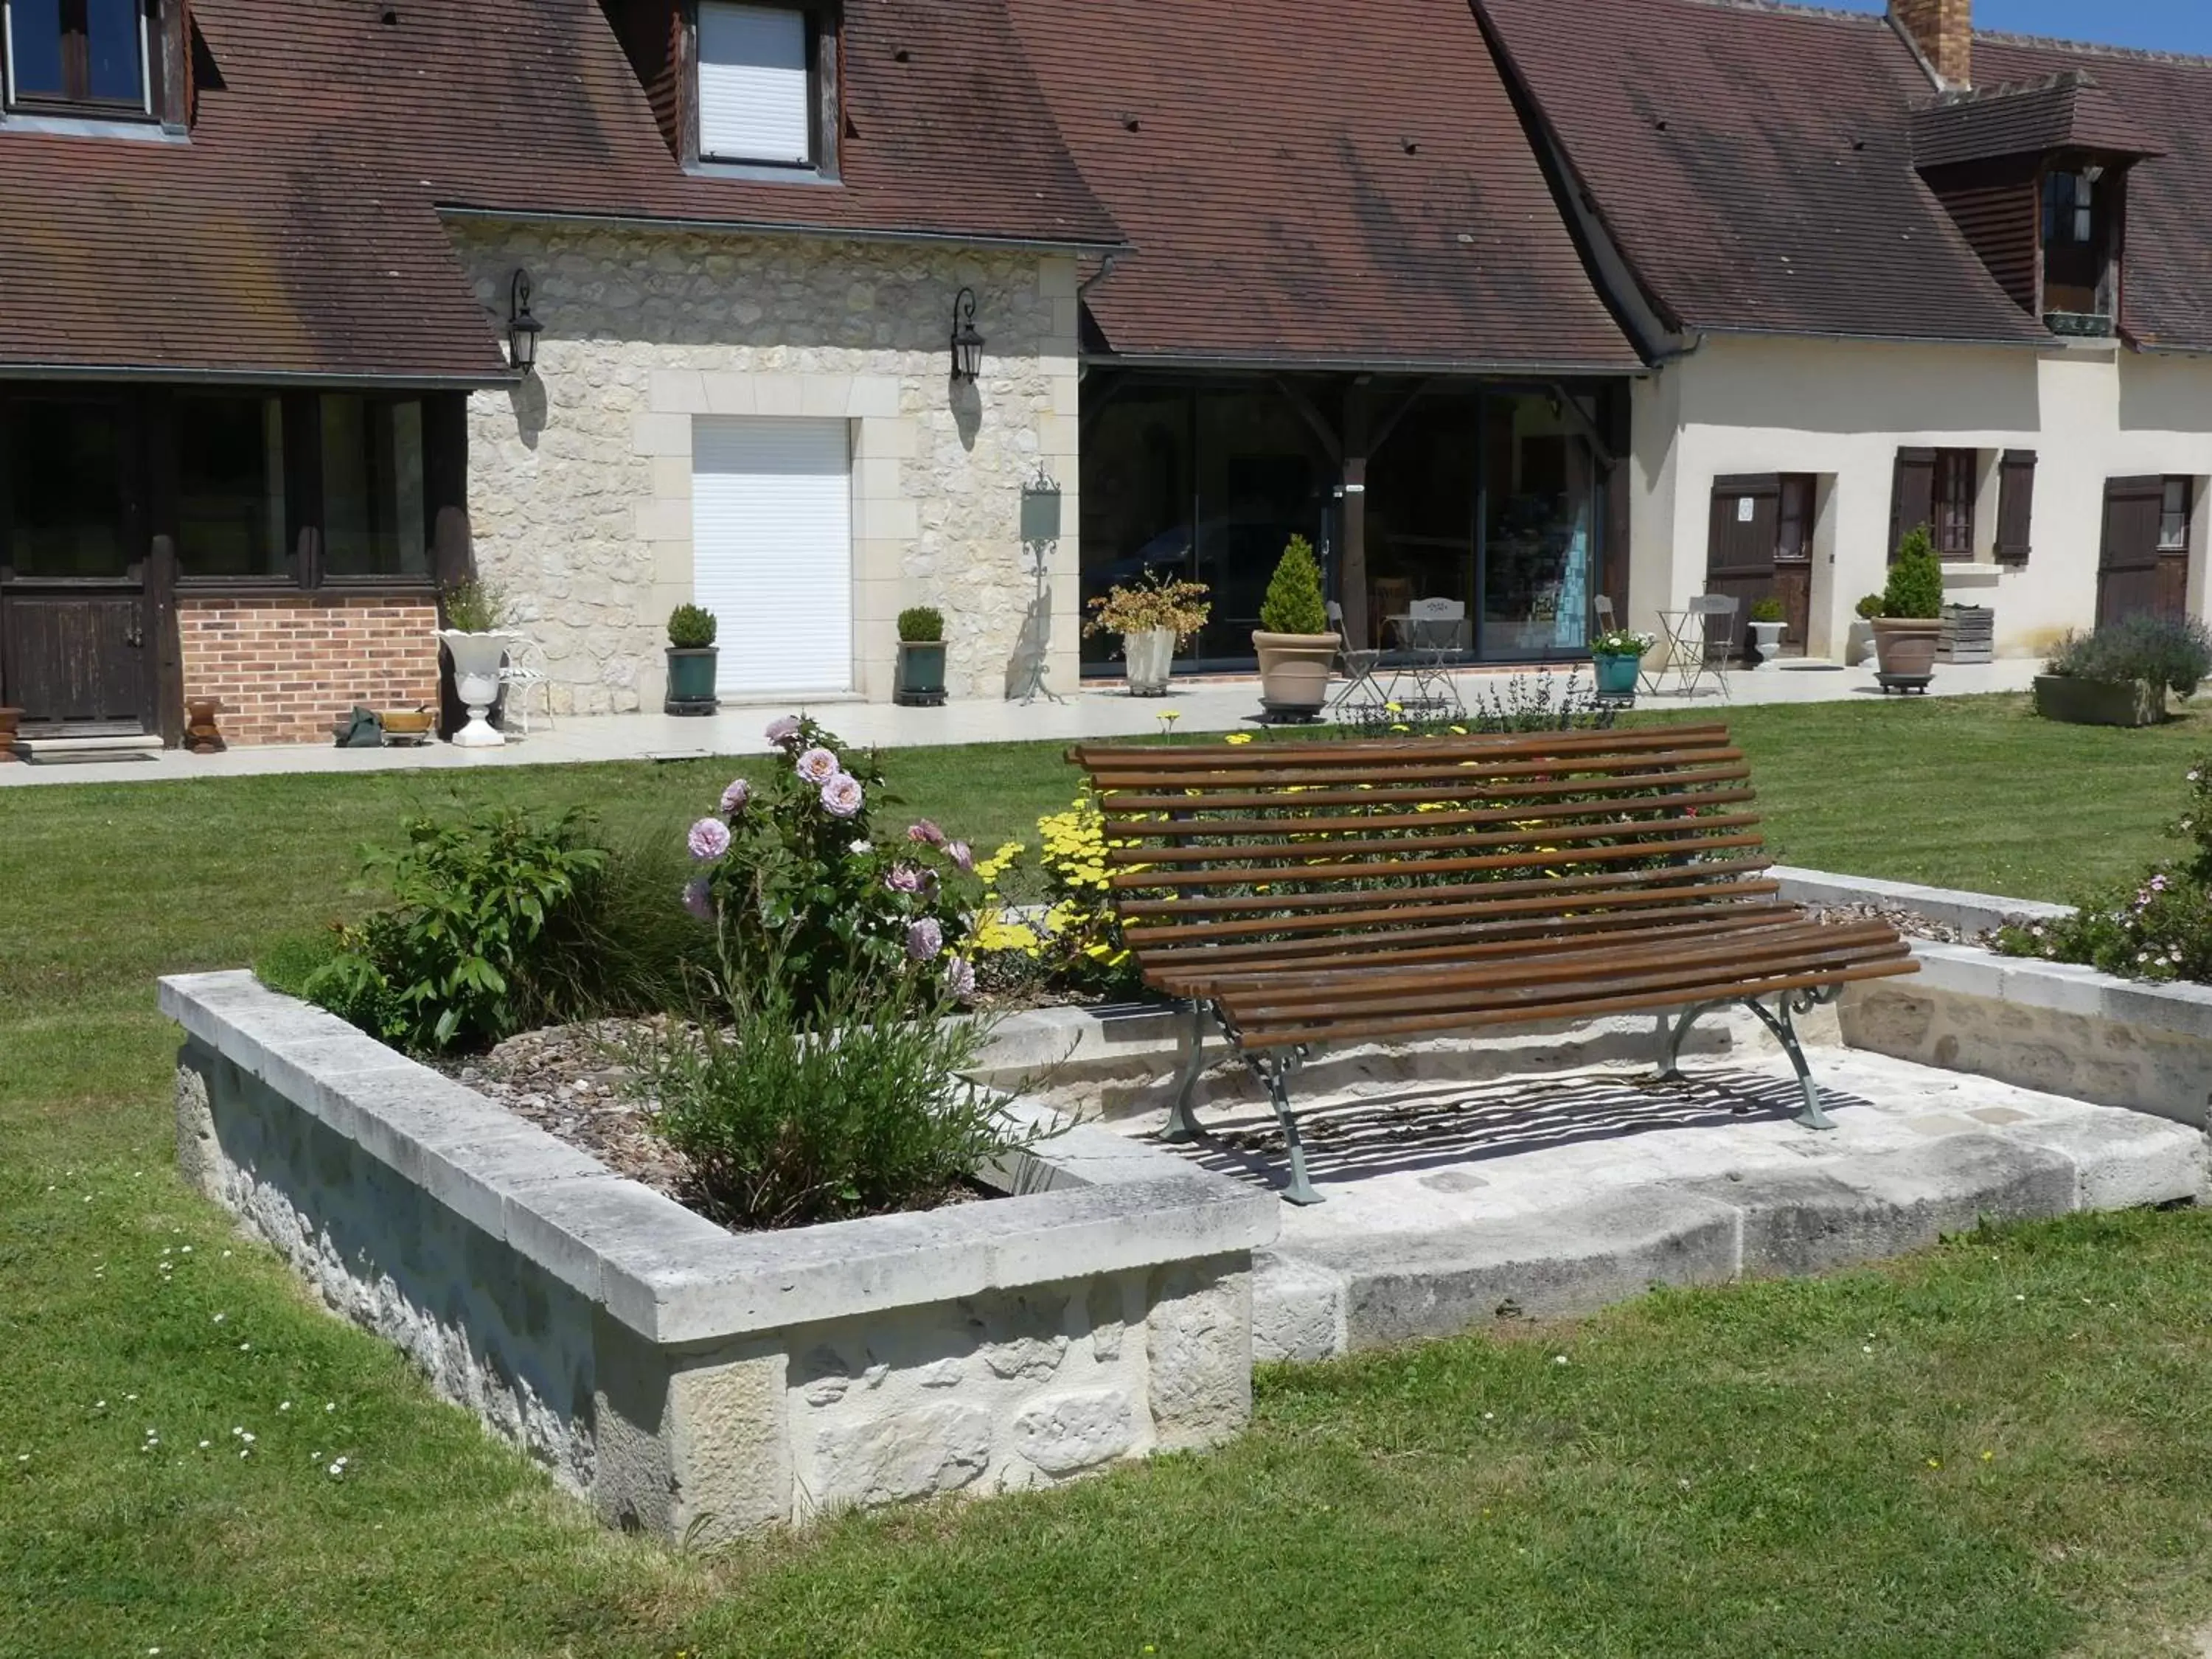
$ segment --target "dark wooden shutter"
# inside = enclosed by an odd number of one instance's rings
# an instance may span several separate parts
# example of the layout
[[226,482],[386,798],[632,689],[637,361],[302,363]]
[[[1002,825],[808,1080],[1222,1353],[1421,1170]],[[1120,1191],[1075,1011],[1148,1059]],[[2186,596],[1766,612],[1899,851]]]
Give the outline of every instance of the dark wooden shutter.
[[1996,556],[2001,562],[2024,566],[2030,559],[2033,496],[2037,457],[2036,452],[2006,451],[2001,463]]
[[1900,448],[1897,453],[1894,477],[1888,562],[1894,563],[1899,543],[1914,529],[1932,524],[1936,451],[1924,448]]
[[2164,479],[2160,476],[2108,479],[2100,556],[2097,619],[2099,625],[2130,615],[2156,611],[2160,603],[2159,535],[2163,510]]

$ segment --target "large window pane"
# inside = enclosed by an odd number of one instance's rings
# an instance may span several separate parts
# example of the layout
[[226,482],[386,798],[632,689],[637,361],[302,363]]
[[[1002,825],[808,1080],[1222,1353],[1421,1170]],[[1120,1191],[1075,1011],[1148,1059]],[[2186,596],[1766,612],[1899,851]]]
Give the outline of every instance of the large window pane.
[[19,575],[45,577],[121,577],[129,562],[123,529],[121,414],[114,404],[92,400],[21,398],[11,403],[5,427],[9,534],[6,561]]
[[89,98],[141,104],[143,98],[142,38],[138,0],[84,0]]
[[[1365,538],[1370,634],[1364,646],[1394,650],[1408,643],[1410,606],[1418,600],[1447,600],[1463,607],[1456,637],[1462,652],[1473,648],[1481,402],[1478,396],[1425,397],[1400,420],[1369,468]],[[1426,629],[1432,641],[1452,637],[1441,629]]]
[[1585,646],[1595,573],[1595,471],[1587,442],[1551,398],[1540,396],[1499,397],[1489,400],[1486,432],[1486,561],[1480,650],[1493,661],[1576,653]]
[[320,398],[325,571],[331,577],[428,578],[428,573],[422,410],[420,401],[375,399],[349,394],[328,394]]
[[[1124,386],[1117,392],[1104,385],[1092,395],[1108,399],[1085,428],[1081,507],[1082,595],[1086,605],[1116,584],[1133,585],[1150,577],[1180,578],[1194,574],[1192,513],[1195,497],[1192,452],[1193,392],[1187,387]],[[1115,639],[1103,636],[1084,640],[1081,655],[1086,663],[1106,663],[1118,647]]]
[[1196,436],[1199,511],[1195,575],[1212,589],[1212,617],[1192,654],[1201,659],[1246,660],[1253,655],[1251,639],[1273,569],[1290,537],[1302,534],[1322,550],[1333,474],[1312,428],[1285,394],[1270,386],[1248,390],[1200,391],[1197,399]]
[[62,98],[67,92],[63,64],[61,11],[63,0],[5,0],[9,36],[8,43],[9,78],[14,95],[18,98]]
[[192,395],[179,397],[174,409],[179,474],[179,555],[180,573],[187,577],[258,577],[286,574],[286,509],[282,403],[274,397]]

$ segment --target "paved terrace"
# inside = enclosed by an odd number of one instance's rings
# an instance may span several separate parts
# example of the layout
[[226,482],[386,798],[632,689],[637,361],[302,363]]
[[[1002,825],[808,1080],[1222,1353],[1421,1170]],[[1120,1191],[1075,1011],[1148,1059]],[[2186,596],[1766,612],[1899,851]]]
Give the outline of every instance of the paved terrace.
[[[655,714],[562,718],[550,728],[534,718],[532,734],[495,750],[463,750],[440,743],[416,749],[342,750],[329,744],[237,748],[214,757],[171,751],[151,757],[100,763],[0,764],[0,787],[266,775],[436,769],[502,765],[575,763],[765,752],[763,726],[791,702],[731,706],[711,719],[679,719]],[[1163,699],[1133,699],[1116,680],[1069,692],[1064,702],[1010,703],[997,700],[958,701],[933,710],[822,698],[800,704],[849,742],[889,748],[1033,740],[1084,740],[1157,733],[1171,710],[1179,735],[1249,730],[1259,711],[1256,678],[1237,677],[1189,680]],[[1698,708],[1721,714],[1731,706],[1881,699],[1871,664],[1853,669],[1811,660],[1767,672],[1732,673],[1726,698],[1710,688],[1696,698],[1640,697],[1642,709]],[[2035,659],[2014,659],[1984,665],[1940,665],[1929,695],[1958,696],[2027,690],[2040,665]],[[1516,676],[1510,670],[1468,671],[1455,677],[1469,702],[1502,689]],[[1567,671],[1519,671],[1524,679],[1546,672],[1564,690]],[[1590,684],[1586,664],[1578,683]]]

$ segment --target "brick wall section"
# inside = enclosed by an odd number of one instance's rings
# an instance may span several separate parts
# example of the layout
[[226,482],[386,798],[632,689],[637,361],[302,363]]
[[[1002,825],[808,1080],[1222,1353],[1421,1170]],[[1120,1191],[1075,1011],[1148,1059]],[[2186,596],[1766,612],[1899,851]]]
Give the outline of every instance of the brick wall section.
[[380,710],[437,706],[440,666],[435,600],[300,594],[270,598],[179,599],[178,610],[185,696],[217,696],[226,707],[219,725],[228,742],[240,745],[331,741],[333,722],[357,703]]

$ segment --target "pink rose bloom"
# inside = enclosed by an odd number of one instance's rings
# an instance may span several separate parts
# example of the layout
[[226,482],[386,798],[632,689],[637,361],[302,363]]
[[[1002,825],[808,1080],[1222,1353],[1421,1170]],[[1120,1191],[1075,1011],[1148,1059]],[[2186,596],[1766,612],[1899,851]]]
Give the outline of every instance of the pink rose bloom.
[[715,918],[715,911],[709,883],[703,878],[689,882],[683,890],[682,901],[684,909],[696,918],[703,921],[713,921]]
[[941,926],[934,918],[924,917],[911,924],[908,932],[907,950],[909,959],[918,963],[932,960],[941,951],[944,941]]
[[945,844],[946,838],[943,830],[931,821],[924,819],[911,826],[908,833],[909,840],[915,843],[941,847]]
[[704,861],[716,860],[726,854],[732,842],[729,829],[720,819],[709,817],[700,820],[690,830],[688,839],[690,851],[694,858]]
[[972,851],[968,843],[961,841],[950,842],[945,849],[948,857],[956,866],[964,872],[973,872],[974,860]]
[[770,744],[781,745],[786,744],[799,735],[803,724],[798,716],[786,716],[775,720],[766,728],[765,738]]
[[922,871],[911,864],[902,863],[894,866],[884,878],[886,888],[894,893],[919,895],[924,889],[924,875]]
[[726,816],[733,815],[743,811],[748,804],[750,797],[750,787],[747,780],[739,778],[730,784],[722,795],[720,801],[720,810]]
[[842,819],[850,819],[860,811],[865,801],[864,790],[859,781],[841,771],[834,774],[822,786],[821,799],[823,807],[834,817]]
[[825,785],[841,772],[838,758],[835,752],[817,747],[807,750],[799,756],[796,763],[797,774],[805,782],[818,787]]
[[949,961],[945,973],[945,983],[951,994],[962,1000],[972,1000],[976,994],[976,981],[974,968],[965,958],[956,956]]

